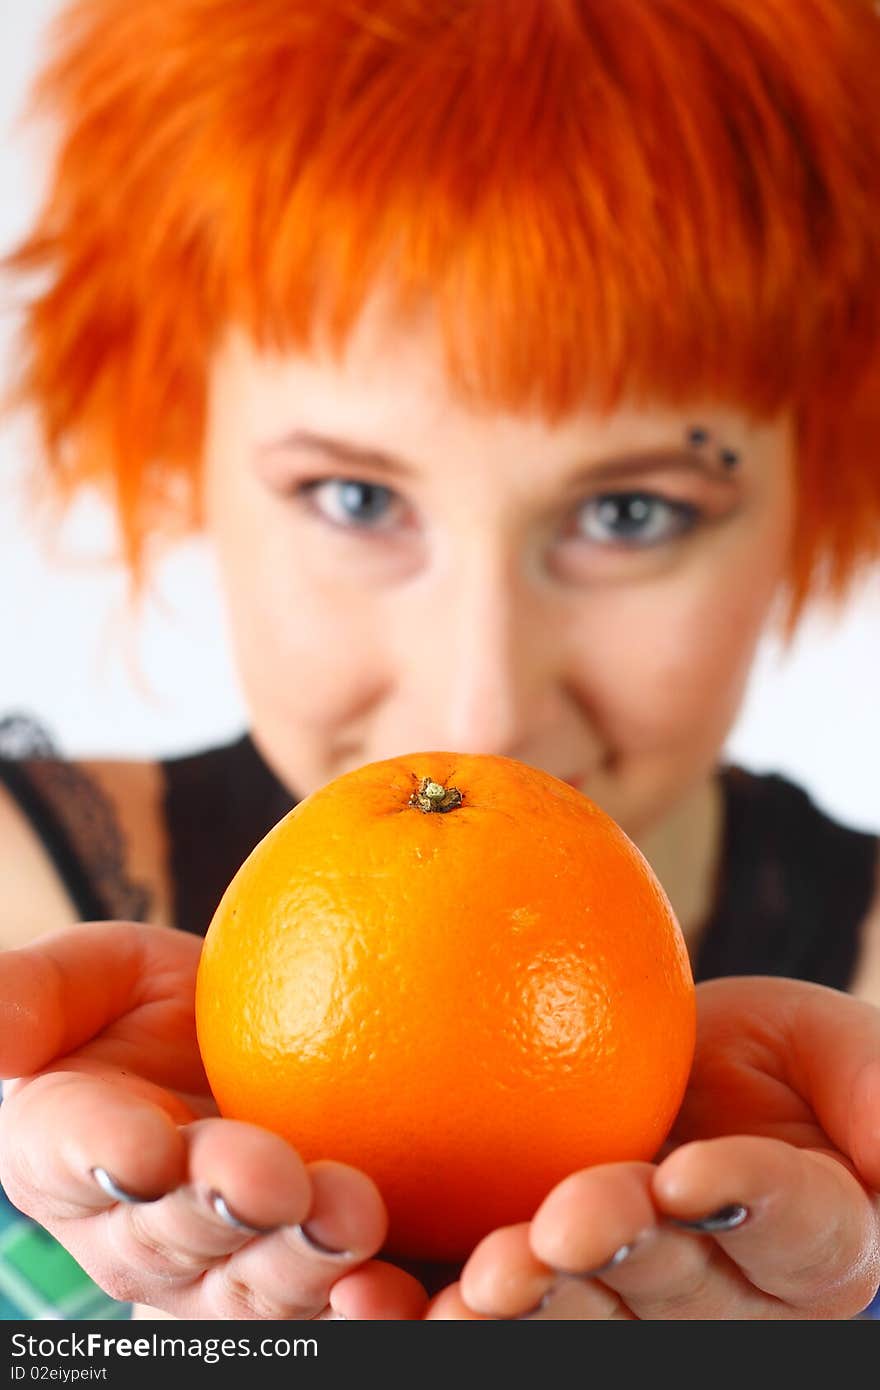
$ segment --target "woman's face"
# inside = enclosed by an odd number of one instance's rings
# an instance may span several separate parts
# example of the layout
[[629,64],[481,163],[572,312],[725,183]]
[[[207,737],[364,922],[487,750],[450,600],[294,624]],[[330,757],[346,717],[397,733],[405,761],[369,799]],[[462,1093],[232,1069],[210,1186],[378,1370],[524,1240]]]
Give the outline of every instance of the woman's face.
[[205,474],[206,522],[216,548],[239,675],[255,739],[278,774],[300,796],[359,764],[397,754],[430,749],[510,755],[580,786],[634,836],[650,829],[709,773],[738,708],[755,644],[786,565],[792,510],[790,439],[785,423],[757,426],[727,408],[625,408],[604,418],[585,410],[550,426],[543,420],[481,411],[464,404],[446,381],[439,343],[430,325],[394,329],[379,312],[366,311],[341,363],[327,356],[260,358],[242,335],[230,334],[212,372]]

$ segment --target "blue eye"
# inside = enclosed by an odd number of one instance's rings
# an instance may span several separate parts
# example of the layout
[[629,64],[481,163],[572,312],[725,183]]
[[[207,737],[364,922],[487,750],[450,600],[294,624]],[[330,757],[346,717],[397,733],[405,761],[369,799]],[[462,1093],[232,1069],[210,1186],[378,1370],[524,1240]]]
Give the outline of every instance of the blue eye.
[[605,494],[592,498],[579,509],[579,534],[588,540],[603,545],[616,544],[634,547],[658,545],[675,539],[693,528],[699,518],[699,510],[691,504],[670,500],[651,493],[626,492],[613,494]]
[[349,478],[332,478],[312,481],[303,485],[303,489],[315,509],[326,519],[336,525],[355,528],[378,530],[395,520],[394,507],[400,501],[392,490],[383,486]]

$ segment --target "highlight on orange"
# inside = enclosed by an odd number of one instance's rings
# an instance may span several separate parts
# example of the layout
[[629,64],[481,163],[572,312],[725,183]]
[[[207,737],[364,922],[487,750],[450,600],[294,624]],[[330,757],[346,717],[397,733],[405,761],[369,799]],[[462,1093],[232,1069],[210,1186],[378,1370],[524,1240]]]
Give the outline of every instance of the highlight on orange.
[[352,1163],[374,1179],[389,1209],[388,1251],[417,1258],[463,1260],[482,1237],[499,1226],[529,1220],[550,1189],[572,1172],[596,1163],[654,1158],[677,1115],[692,1064],[696,1022],[695,988],[684,940],[668,899],[644,857],[610,817],[568,784],[508,757],[421,752],[365,765],[334,779],[297,805],[254,849],[228,886],[205,936],[196,987],[196,1031],[208,1079],[222,1115],[267,1127],[287,1138],[306,1160],[325,1158]]
[[105,488],[121,520],[126,560],[139,587],[153,540],[199,525],[199,463],[209,357],[229,323],[241,324],[267,349],[304,348],[326,329],[341,348],[367,294],[380,279],[393,285],[400,305],[429,302],[444,331],[451,379],[475,400],[558,415],[583,402],[607,408],[626,395],[673,402],[718,397],[762,416],[790,410],[794,427],[799,505],[790,573],[792,623],[811,592],[839,595],[880,548],[880,182],[880,15],[873,0],[369,0],[78,0],[63,9],[34,101],[60,132],[44,205],[6,273],[38,276],[23,319],[17,401],[37,411],[54,496],[71,497],[87,481]]

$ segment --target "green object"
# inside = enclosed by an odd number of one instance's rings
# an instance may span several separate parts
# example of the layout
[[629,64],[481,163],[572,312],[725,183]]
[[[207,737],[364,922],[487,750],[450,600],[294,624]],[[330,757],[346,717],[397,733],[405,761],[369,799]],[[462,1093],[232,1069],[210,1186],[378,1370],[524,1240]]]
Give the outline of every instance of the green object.
[[131,1304],[116,1301],[103,1292],[65,1249],[45,1230],[18,1211],[0,1190],[0,1320],[76,1320],[127,1319],[131,1317]]

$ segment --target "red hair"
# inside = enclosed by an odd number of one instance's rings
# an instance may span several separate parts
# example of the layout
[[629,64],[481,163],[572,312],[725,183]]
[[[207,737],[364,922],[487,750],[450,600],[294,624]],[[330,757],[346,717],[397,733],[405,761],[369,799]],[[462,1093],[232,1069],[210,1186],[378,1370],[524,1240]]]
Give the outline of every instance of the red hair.
[[41,271],[42,287],[24,310],[18,400],[36,409],[53,480],[66,498],[88,480],[110,486],[132,573],[141,574],[146,540],[176,524],[199,525],[198,478],[210,357],[228,323],[239,322],[263,348],[307,348],[320,319],[342,347],[370,288],[391,266],[402,305],[427,294],[443,331],[452,381],[482,403],[558,416],[583,403],[609,408],[624,395],[678,403],[714,397],[763,418],[791,410],[796,424],[799,514],[790,578],[794,614],[819,589],[839,595],[880,546],[880,19],[871,0],[281,0],[80,0],[63,11],[35,99],[61,126],[47,197],[30,235],[6,263],[14,272]]

